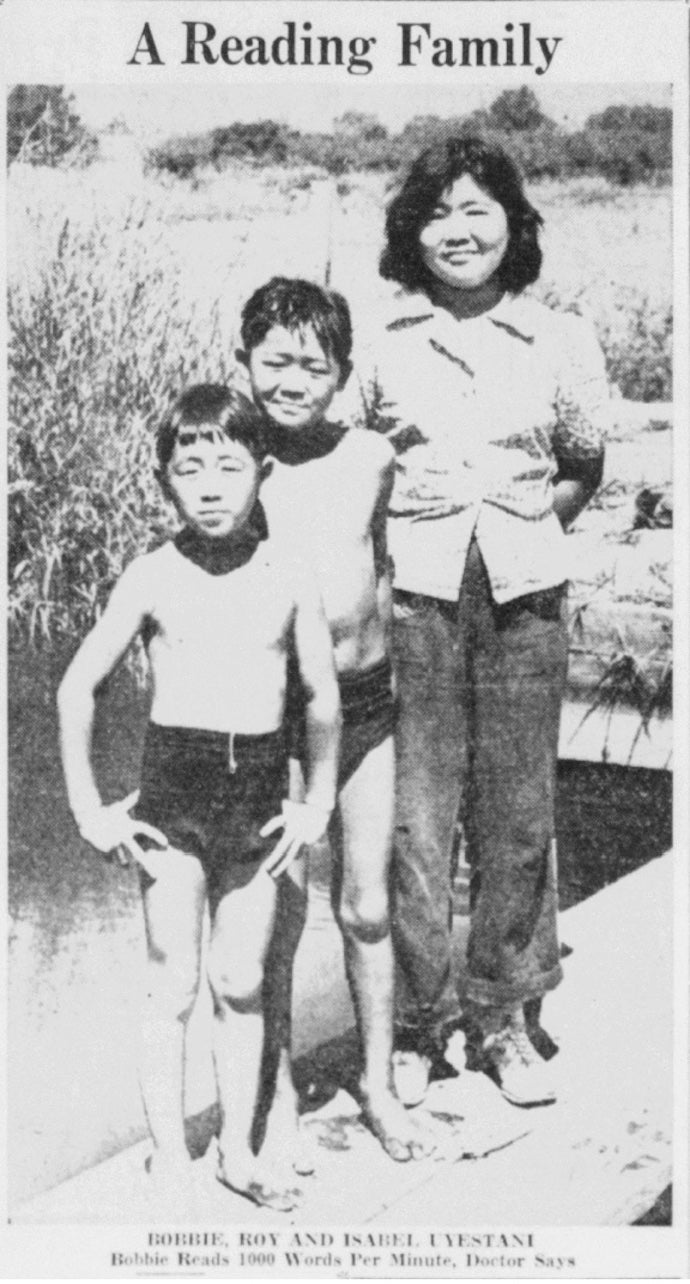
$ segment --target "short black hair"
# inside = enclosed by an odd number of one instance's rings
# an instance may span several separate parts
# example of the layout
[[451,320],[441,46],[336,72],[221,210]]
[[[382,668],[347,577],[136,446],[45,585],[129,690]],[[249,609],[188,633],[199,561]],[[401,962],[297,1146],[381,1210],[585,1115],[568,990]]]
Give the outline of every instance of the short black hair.
[[538,278],[543,258],[537,237],[543,219],[526,197],[521,176],[515,163],[498,144],[473,135],[452,135],[441,138],[415,159],[399,191],[388,207],[386,218],[386,246],[380,260],[380,273],[386,279],[393,280],[409,289],[427,291],[434,278],[422,259],[420,233],[429,220],[443,192],[456,180],[467,174],[504,209],[508,220],[509,242],[497,274],[503,289],[516,295]]
[[298,331],[311,326],[326,355],[336,361],[341,371],[347,370],[352,348],[352,326],[349,306],[342,295],[305,279],[275,276],[253,293],[243,307],[241,321],[241,338],[243,347],[247,353],[260,344],[273,327],[282,327],[290,331]]
[[248,398],[234,389],[221,384],[201,383],[192,386],[179,396],[169,412],[159,425],[156,437],[156,449],[159,468],[162,474],[170,463],[177,441],[187,435],[193,438],[200,435],[200,430],[210,427],[232,440],[244,445],[257,461],[262,460],[267,452],[264,421],[262,415]]

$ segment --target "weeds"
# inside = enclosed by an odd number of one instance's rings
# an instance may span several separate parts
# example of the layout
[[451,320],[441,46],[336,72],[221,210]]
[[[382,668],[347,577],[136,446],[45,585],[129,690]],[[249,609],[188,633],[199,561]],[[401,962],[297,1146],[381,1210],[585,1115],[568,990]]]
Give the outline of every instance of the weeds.
[[161,537],[171,520],[152,479],[151,430],[170,398],[187,380],[225,376],[217,315],[212,308],[202,321],[181,304],[176,274],[143,232],[146,220],[130,212],[123,218],[97,218],[86,231],[65,219],[58,231],[53,254],[30,284],[11,283],[8,300],[10,339],[9,549],[10,621],[36,641],[82,632],[95,620],[126,561]]

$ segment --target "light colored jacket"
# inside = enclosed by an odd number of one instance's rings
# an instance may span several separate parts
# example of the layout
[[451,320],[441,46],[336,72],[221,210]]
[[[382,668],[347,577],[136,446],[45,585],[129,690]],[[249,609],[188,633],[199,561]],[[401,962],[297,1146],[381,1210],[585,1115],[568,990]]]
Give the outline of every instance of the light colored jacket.
[[386,433],[396,450],[396,477],[390,506],[389,539],[397,588],[450,600],[457,598],[470,538],[476,533],[497,603],[562,582],[569,577],[566,537],[552,507],[555,474],[572,476],[602,459],[608,414],[608,393],[603,356],[592,327],[578,315],[556,312],[529,296],[505,297],[488,313],[468,321],[457,321],[444,309],[435,307],[424,294],[400,293],[362,344],[356,364],[361,403],[360,422]]

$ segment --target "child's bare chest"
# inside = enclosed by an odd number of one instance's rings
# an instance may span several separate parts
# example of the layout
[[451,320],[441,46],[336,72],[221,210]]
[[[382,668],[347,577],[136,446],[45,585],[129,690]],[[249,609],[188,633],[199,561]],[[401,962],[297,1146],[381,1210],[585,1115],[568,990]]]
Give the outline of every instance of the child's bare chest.
[[341,468],[330,458],[292,468],[278,464],[264,485],[262,495],[272,537],[279,538],[283,546],[293,549],[310,562],[325,547],[354,551],[369,539],[375,495],[371,480]]
[[212,575],[179,557],[176,585],[161,584],[153,614],[154,633],[151,653],[158,651],[193,653],[198,662],[241,654],[249,656],[282,648],[291,622],[293,606],[291,593],[274,567],[266,564],[245,566],[224,575]]

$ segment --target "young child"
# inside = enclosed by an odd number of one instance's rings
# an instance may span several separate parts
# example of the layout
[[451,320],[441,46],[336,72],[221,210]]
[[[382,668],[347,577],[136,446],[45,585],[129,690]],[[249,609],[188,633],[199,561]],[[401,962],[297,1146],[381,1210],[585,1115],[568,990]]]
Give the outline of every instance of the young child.
[[[389,912],[388,879],[394,803],[394,703],[389,647],[390,586],[386,550],[387,506],[393,478],[394,450],[381,436],[344,428],[327,420],[330,403],[349,375],[352,338],[349,310],[342,296],[300,279],[274,278],[254,293],[243,308],[239,360],[246,368],[254,397],[270,423],[270,449],[276,461],[262,493],[272,537],[289,545],[315,569],[332,635],[343,713],[337,808],[329,831],[334,855],[333,904],[344,939],[346,965],[362,1046],[361,1101],[367,1123],[392,1158],[401,1161],[423,1157],[433,1149],[433,1139],[407,1115],[393,1089],[391,1064],[394,971]],[[292,707],[293,756],[304,758],[304,746],[299,744],[299,711]],[[289,1096],[287,1058],[283,1059],[276,1104],[279,1114],[281,1094]]]
[[[70,805],[82,837],[99,850],[134,858],[140,864],[148,949],[148,976],[143,1018],[142,1094],[154,1145],[149,1171],[172,1196],[189,1184],[190,1162],[185,1143],[183,1111],[185,1027],[198,989],[203,908],[207,898],[212,922],[208,972],[214,1000],[214,1054],[222,1118],[218,1180],[272,1210],[289,1211],[301,1194],[254,1155],[251,1142],[264,1037],[263,985],[273,957],[271,946],[288,864],[324,833],[334,805],[340,705],[329,632],[312,574],[286,555],[268,534],[258,494],[271,466],[265,458],[262,417],[248,399],[219,385],[196,385],[182,395],[157,433],[158,480],[185,524],[177,537],[127,566],[103,614],[70,665],[59,692],[62,751]],[[96,691],[138,633],[145,638],[153,680],[153,701],[143,756],[141,794],[131,816],[135,795],[107,806],[101,801],[89,761]],[[293,653],[306,695],[306,790],[303,804],[285,803],[288,763],[283,725],[288,656]],[[278,844],[269,836],[283,828]]]

